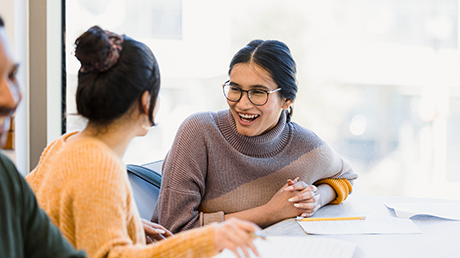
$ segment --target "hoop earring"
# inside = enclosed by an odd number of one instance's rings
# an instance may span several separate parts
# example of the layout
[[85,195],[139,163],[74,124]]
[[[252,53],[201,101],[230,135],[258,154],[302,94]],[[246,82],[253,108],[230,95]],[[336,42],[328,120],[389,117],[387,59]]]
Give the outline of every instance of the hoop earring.
[[145,121],[144,116],[147,117],[147,121],[148,120],[148,116],[145,114],[141,115],[141,117],[139,123],[144,130],[149,131],[149,129],[152,127],[144,125],[143,121],[144,119]]

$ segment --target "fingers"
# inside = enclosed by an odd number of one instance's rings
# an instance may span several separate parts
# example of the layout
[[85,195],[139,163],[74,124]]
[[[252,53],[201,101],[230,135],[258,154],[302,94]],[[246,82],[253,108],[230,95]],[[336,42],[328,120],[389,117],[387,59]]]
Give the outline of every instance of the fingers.
[[253,243],[253,239],[249,233],[260,229],[259,227],[252,223],[232,218],[216,226],[215,245],[218,251],[222,251],[224,249],[228,249],[234,253],[238,257],[240,257],[238,250],[239,248],[245,257],[250,257],[249,254],[248,249],[252,249],[253,253],[259,256],[259,254],[256,248]]
[[314,215],[314,213],[322,206],[319,204],[318,203],[314,209],[310,211],[306,211],[301,214],[300,216],[303,217],[310,217]]
[[[248,235],[252,236],[251,237],[251,241],[249,243],[249,247],[256,256],[260,256],[256,248],[253,243],[253,236],[255,235],[254,232],[257,231],[261,231],[261,228],[255,224],[250,222],[237,219],[232,219],[230,220],[235,220],[234,222],[241,228],[247,232],[245,233],[253,233]],[[249,253],[247,253],[247,248],[245,253],[246,257],[249,257]]]
[[288,187],[284,188],[284,191],[300,191],[309,189],[310,190],[315,190],[316,192],[316,186],[307,184],[303,181],[299,181],[293,184],[294,185],[289,185],[289,183],[288,182]]
[[167,238],[164,235],[165,233],[166,232],[160,229],[155,229],[151,228],[148,226],[144,225],[144,229],[146,237],[152,239],[150,240],[159,241],[165,239]]
[[246,221],[234,218],[230,218],[230,219],[226,221],[230,221],[236,224],[242,229],[248,232],[253,232],[259,230],[261,230],[261,228],[255,224],[251,222]]
[[166,232],[163,234],[163,235],[167,237],[175,236],[173,235],[174,234],[162,226],[158,225],[161,227],[158,229],[162,229],[162,230]]
[[221,235],[222,240],[221,244],[225,245],[220,249],[228,249],[232,251],[238,258],[239,256],[238,248],[242,251],[246,257],[249,257],[247,249],[252,241],[249,235],[246,231],[240,230],[238,228],[235,224],[227,223],[221,227],[215,235]]
[[308,209],[312,210],[312,209],[316,208],[317,205],[320,197],[320,194],[317,195],[305,201],[301,202],[294,203],[294,206],[298,208],[304,209]]
[[[253,236],[255,231],[260,231],[261,229],[260,227],[255,224],[251,222],[246,221],[237,219],[235,218],[231,218],[230,221],[234,223],[241,229],[244,231],[244,237],[249,236],[251,241],[247,242],[247,243],[249,247],[253,252],[255,254],[259,257],[259,254],[256,248],[253,243]],[[243,252],[245,253],[246,257],[249,257],[249,253],[247,252],[247,248],[243,248]]]
[[290,202],[296,202],[301,201],[308,200],[312,198],[317,195],[316,192],[317,188],[313,185],[306,187],[299,195],[293,197],[288,200]]
[[[146,237],[149,238],[151,242],[153,240],[159,241],[165,239],[166,237],[173,236],[173,234],[168,230],[162,226],[144,219],[141,219]],[[149,242],[150,241],[146,238],[147,242]]]
[[[167,229],[161,225],[159,225],[159,224],[148,221],[147,221],[149,226],[157,230],[161,230],[164,231],[163,235],[167,237],[173,236],[172,232],[171,232]],[[158,231],[155,232],[159,233]]]
[[313,216],[316,211],[317,210],[314,211],[310,213],[302,213],[300,216],[305,218]]
[[320,194],[317,194],[317,195],[310,199],[306,201],[302,202],[294,203],[294,206],[299,209],[303,211],[302,212],[300,216],[305,217],[309,217],[313,215],[321,206],[319,201],[320,197]]
[[147,246],[149,244],[155,243],[154,242],[150,237],[146,236],[146,242]]
[[288,179],[287,178],[287,182],[288,186],[291,186],[298,182],[299,178],[300,177],[296,177],[294,180]]

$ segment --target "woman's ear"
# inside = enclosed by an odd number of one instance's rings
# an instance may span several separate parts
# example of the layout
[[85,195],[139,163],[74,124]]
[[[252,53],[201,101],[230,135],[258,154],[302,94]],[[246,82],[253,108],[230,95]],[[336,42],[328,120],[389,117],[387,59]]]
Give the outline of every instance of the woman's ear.
[[292,105],[293,101],[289,99],[284,99],[284,104],[283,102],[282,108],[287,110],[291,105]]
[[150,107],[150,103],[151,97],[149,92],[147,91],[146,91],[142,94],[141,101],[141,112],[147,115],[148,117]]

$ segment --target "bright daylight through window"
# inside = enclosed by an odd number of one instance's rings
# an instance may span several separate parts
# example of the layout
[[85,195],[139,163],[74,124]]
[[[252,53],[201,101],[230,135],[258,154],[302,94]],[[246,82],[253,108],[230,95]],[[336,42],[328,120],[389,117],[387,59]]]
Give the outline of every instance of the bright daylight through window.
[[141,164],[163,159],[171,144],[180,123],[190,114],[200,111],[227,109],[227,105],[222,92],[222,83],[228,80],[228,65],[233,54],[253,39],[279,39],[289,46],[297,63],[299,92],[295,104],[293,121],[314,131],[349,161],[360,175],[354,187],[356,193],[396,195],[453,199],[460,199],[460,65],[460,55],[458,47],[459,13],[457,0],[385,0],[285,0],[232,1],[216,0],[75,0],[66,2],[67,124],[68,132],[84,126],[84,121],[75,116],[75,92],[79,63],[73,55],[73,43],[77,36],[93,25],[128,35],[148,44],[158,59],[162,76],[160,98],[161,106],[157,119],[158,125],[150,130],[148,136],[133,141],[124,157],[126,164]]

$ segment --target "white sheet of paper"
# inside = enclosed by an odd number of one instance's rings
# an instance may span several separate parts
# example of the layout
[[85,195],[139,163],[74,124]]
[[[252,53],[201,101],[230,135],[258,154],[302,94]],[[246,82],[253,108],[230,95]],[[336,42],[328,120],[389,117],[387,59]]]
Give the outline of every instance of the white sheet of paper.
[[[320,238],[314,238],[306,236],[295,237],[291,236],[274,236],[272,237],[268,237],[266,241],[257,238],[254,242],[257,249],[262,258],[298,257],[311,257],[334,258],[352,258],[356,248],[356,244],[334,239]],[[236,257],[230,250],[225,250],[221,253],[213,258],[234,258]],[[256,256],[250,251],[251,258],[256,258]]]
[[416,215],[428,215],[437,217],[442,218],[456,220],[460,220],[460,203],[456,204],[457,203],[386,203],[385,205],[389,208],[394,209],[397,217],[404,218],[409,218]]
[[304,222],[298,221],[299,225],[303,228],[303,230],[309,234],[328,234],[332,235],[341,234],[405,234],[422,233],[411,220],[391,217],[387,217],[385,218],[367,218],[364,220],[352,220],[330,221],[312,221]]

